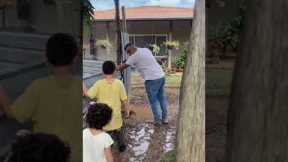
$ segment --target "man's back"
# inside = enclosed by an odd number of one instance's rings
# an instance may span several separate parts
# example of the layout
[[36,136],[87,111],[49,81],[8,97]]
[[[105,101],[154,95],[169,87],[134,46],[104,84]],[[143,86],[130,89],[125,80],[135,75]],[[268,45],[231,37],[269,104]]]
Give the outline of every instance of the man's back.
[[158,79],[164,77],[164,73],[161,67],[152,53],[149,49],[145,48],[137,48],[137,51],[133,55],[128,58],[127,63],[128,65],[135,66],[141,75],[145,80],[153,80]]

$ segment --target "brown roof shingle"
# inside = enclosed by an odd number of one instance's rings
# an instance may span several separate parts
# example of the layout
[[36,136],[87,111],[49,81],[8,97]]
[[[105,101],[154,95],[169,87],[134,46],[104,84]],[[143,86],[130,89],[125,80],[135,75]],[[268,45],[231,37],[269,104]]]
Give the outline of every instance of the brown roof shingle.
[[[193,17],[193,10],[190,8],[169,7],[156,6],[140,6],[142,7],[126,8],[126,19],[129,20],[155,20],[180,19],[192,19]],[[95,11],[94,16],[95,20],[98,21],[107,21],[114,20],[115,16],[115,10],[113,9],[111,10],[99,11]],[[121,13],[121,17],[122,19],[122,15]]]

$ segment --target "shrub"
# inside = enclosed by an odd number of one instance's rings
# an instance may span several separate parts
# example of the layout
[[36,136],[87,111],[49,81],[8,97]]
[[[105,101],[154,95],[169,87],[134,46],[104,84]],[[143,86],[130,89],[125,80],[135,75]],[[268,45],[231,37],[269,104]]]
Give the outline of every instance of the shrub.
[[179,41],[167,41],[163,44],[166,45],[168,49],[179,49],[180,44]]
[[176,59],[174,63],[174,65],[178,68],[179,68],[183,69],[185,65],[187,57],[188,51],[188,49],[183,49],[183,51],[181,53]]
[[156,55],[159,54],[160,50],[160,47],[156,44],[151,44],[150,43],[149,48],[152,52],[152,53]]

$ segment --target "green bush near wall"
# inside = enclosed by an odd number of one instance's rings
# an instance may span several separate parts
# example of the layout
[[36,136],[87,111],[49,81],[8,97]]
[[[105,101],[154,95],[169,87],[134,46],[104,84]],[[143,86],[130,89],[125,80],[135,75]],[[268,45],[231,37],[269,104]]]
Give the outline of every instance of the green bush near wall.
[[180,52],[182,53],[178,56],[176,58],[174,62],[175,63],[173,63],[176,68],[180,68],[183,69],[185,65],[187,57],[188,51],[188,49],[184,49]]

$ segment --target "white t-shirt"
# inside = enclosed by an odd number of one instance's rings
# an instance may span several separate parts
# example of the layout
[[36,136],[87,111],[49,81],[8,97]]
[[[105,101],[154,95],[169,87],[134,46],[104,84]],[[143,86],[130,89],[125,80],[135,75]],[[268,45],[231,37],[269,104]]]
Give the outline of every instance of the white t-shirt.
[[105,148],[109,148],[113,143],[113,141],[110,135],[104,132],[98,133],[100,134],[94,135],[92,134],[89,128],[87,128],[83,130],[83,162],[107,162],[104,151]]
[[128,57],[126,64],[131,66],[135,67],[140,74],[143,78],[145,80],[154,80],[159,79],[164,77],[165,75],[161,67],[158,63],[157,61],[150,50],[146,48],[137,48],[137,51],[132,55]]

